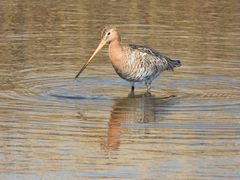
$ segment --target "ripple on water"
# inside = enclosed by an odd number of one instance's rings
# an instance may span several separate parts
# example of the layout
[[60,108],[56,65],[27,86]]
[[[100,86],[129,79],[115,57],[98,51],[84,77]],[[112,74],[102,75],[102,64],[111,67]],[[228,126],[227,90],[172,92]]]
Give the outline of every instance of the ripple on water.
[[[94,77],[92,78],[81,78],[81,80],[75,80],[71,78],[63,78],[59,76],[55,77],[29,78],[14,82],[16,89],[7,91],[7,93],[2,93],[2,97],[6,99],[5,104],[17,101],[17,103],[9,104],[8,107],[15,107],[19,104],[24,105],[30,104],[29,108],[34,107],[34,102],[36,107],[38,103],[42,106],[41,102],[50,105],[65,107],[74,107],[77,105],[81,105],[81,101],[87,102],[93,105],[95,102],[106,103],[112,101],[113,98],[127,96],[129,87],[128,88],[128,83],[119,79],[109,79],[109,77],[99,79]],[[188,111],[199,110],[212,110],[237,108],[239,105],[238,97],[239,99],[239,87],[235,87],[239,80],[222,77],[210,77],[200,76],[197,80],[187,79],[168,82],[163,81],[164,77],[154,84],[153,93],[156,97],[162,97],[171,95],[175,95],[182,100],[179,105],[170,106],[168,110]],[[138,85],[137,93],[142,93],[142,85]],[[10,100],[8,103],[7,99]]]

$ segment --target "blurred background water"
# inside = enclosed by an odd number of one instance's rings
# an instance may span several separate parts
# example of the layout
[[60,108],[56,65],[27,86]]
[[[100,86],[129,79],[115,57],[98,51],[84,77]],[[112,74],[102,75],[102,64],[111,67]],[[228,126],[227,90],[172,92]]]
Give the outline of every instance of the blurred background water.
[[[212,179],[240,179],[240,64],[240,4],[238,0],[222,1],[178,1],[154,0],[150,1],[124,0],[119,2],[114,0],[91,1],[83,0],[55,0],[51,1],[21,0],[0,0],[0,149],[0,179],[8,180],[19,179]],[[123,44],[133,44],[146,45],[162,52],[170,57],[182,59],[183,66],[174,72],[166,72],[153,82],[153,96],[149,97],[142,96],[145,90],[144,84],[137,85],[135,98],[128,98],[129,84],[116,75],[109,61],[106,47],[91,63],[77,81],[74,77],[83,63],[90,55],[99,42],[101,29],[107,24],[116,24],[121,33]]]

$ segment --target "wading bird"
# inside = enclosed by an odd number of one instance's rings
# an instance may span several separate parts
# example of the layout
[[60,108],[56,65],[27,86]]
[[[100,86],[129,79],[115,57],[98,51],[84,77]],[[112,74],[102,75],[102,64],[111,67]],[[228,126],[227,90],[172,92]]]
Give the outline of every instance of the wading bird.
[[76,79],[80,75],[90,62],[93,58],[102,48],[105,44],[109,44],[109,56],[114,69],[119,76],[124,79],[131,83],[131,94],[134,94],[134,82],[145,82],[147,89],[146,93],[150,95],[151,84],[154,79],[159,76],[160,73],[166,70],[172,70],[176,67],[182,66],[180,60],[174,60],[167,57],[159,52],[145,46],[135,45],[121,45],[121,38],[119,33],[116,27],[112,26],[106,26],[102,31],[101,36],[101,40],[98,46],[92,55],[85,63],[79,72],[75,77]]

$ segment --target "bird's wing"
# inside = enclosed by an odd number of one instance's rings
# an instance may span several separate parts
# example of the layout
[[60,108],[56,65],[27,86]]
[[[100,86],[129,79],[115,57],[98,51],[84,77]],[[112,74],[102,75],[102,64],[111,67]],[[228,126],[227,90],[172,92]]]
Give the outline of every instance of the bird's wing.
[[177,66],[174,65],[174,62],[177,60],[173,60],[169,58],[157,51],[145,46],[135,45],[129,45],[129,48],[133,51],[138,51],[140,57],[144,58],[144,61],[151,61],[151,64],[156,67],[160,71],[168,70],[172,70],[173,72],[173,68]]

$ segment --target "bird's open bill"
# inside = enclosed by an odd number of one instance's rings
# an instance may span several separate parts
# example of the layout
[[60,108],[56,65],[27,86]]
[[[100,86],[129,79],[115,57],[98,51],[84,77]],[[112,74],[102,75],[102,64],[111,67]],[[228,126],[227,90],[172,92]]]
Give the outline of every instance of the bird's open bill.
[[75,77],[75,78],[79,78],[78,77],[83,71],[94,57],[102,48],[106,43],[104,40],[101,40],[101,41],[96,49],[92,55],[85,63],[78,73]]

